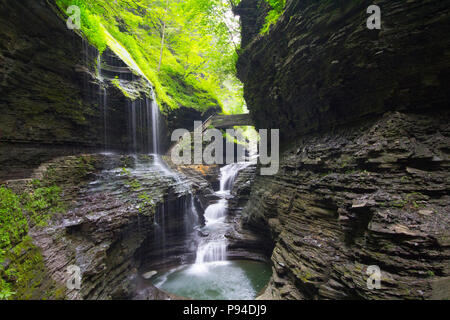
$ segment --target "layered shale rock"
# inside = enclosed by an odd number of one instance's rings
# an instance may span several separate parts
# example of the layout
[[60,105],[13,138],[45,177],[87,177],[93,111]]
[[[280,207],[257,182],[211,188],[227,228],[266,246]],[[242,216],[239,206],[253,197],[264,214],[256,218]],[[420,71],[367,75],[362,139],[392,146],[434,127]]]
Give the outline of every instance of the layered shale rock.
[[[152,88],[148,81],[137,75],[116,55],[109,48],[101,54],[74,30],[68,30],[65,21],[53,1],[26,1],[3,1],[0,5],[0,110],[2,115],[0,119],[0,181],[27,177],[42,163],[61,156],[111,150],[141,152],[149,152],[141,145],[151,146],[152,136],[140,124],[150,122],[144,118],[133,129],[133,104],[136,114],[142,118],[153,99]],[[162,150],[169,141],[165,134],[167,125],[164,117],[160,118]],[[143,137],[133,151],[133,132]]]
[[[153,245],[161,245],[160,234],[157,224],[163,219],[172,220],[171,227],[166,226],[167,246],[171,249],[167,254],[177,265],[184,254],[189,252],[169,239],[175,234],[181,244],[185,225],[177,226],[176,221],[183,221],[183,211],[176,204],[183,203],[188,195],[185,184],[180,184],[172,175],[165,175],[156,168],[151,166],[151,160],[144,157],[137,159],[127,156],[84,155],[80,157],[63,157],[47,163],[38,175],[45,184],[57,184],[63,186],[63,198],[67,208],[65,212],[53,216],[45,228],[34,228],[31,233],[34,243],[42,252],[48,276],[64,288],[70,276],[67,272],[67,266],[76,266],[80,268],[82,277],[81,290],[67,290],[65,297],[71,299],[162,299],[171,297],[151,286],[142,276],[142,268],[149,262],[161,264],[162,254],[153,250],[149,243]],[[147,262],[147,257],[153,253],[156,258]]]
[[[279,128],[283,147],[278,175],[258,176],[253,184],[249,202],[242,212],[247,226],[272,240],[275,246],[272,255],[274,275],[263,297],[281,299],[351,299],[450,298],[449,208],[449,115],[447,108],[450,61],[446,53],[450,39],[441,35],[449,30],[448,1],[376,1],[382,11],[382,30],[366,29],[366,10],[372,1],[287,1],[285,12],[266,36],[259,35],[263,1],[243,0],[235,11],[241,15],[244,45],[238,62],[238,72],[245,85],[245,95],[251,115],[258,128]],[[378,266],[381,270],[381,289],[368,289],[368,266]]]
[[[449,139],[448,114],[444,117],[391,113],[379,119],[325,133],[308,135],[297,141],[293,147],[283,153],[280,171],[276,176],[259,176],[254,183],[249,203],[243,212],[248,227],[269,232],[276,245],[272,255],[274,275],[265,297],[288,299],[353,299],[448,298],[450,293],[450,250]],[[381,290],[368,290],[366,269],[372,265],[378,266],[382,271]]]
[[234,259],[247,259],[264,261],[268,261],[273,249],[273,243],[268,235],[251,230],[244,225],[243,220],[242,211],[249,200],[251,191],[256,175],[257,169],[255,164],[247,167],[239,172],[233,185],[231,192],[231,196],[228,202],[228,219],[232,224],[232,228],[226,235],[228,242],[227,253],[229,258]]
[[91,73],[95,73],[96,50],[87,46],[77,34],[67,28],[63,20],[58,17],[52,7],[46,1],[2,1],[1,8],[0,63],[2,67],[0,73],[2,94],[0,99],[2,142],[32,142],[46,144],[81,144],[93,146],[102,145],[102,132],[98,97],[90,96],[88,85],[92,80]]
[[450,45],[450,37],[442,36],[450,32],[449,1],[396,1],[384,0],[375,2],[382,10],[382,30],[370,30],[365,26],[369,16],[365,11],[374,2],[369,0],[339,1],[287,0],[284,14],[266,36],[259,35],[265,15],[262,0],[243,0],[234,11],[241,16],[243,44],[238,63],[238,75],[244,84],[246,101],[256,126],[260,128],[281,128],[282,137],[289,140],[311,130],[324,129],[368,116],[394,110],[410,110],[446,108],[449,97],[448,90],[442,90],[448,86],[450,70],[450,59],[447,53]]

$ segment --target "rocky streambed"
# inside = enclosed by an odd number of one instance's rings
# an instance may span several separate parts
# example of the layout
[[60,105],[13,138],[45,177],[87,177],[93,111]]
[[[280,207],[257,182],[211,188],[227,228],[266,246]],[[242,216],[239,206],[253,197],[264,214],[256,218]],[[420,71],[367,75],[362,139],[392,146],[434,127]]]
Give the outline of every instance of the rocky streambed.
[[[181,299],[184,292],[188,298],[214,298],[214,295],[200,296],[189,291],[172,290],[168,287],[160,286],[174,295],[152,285],[165,274],[164,270],[185,268],[196,261],[198,248],[202,235],[199,229],[204,222],[204,208],[215,202],[212,184],[193,171],[185,175],[166,166],[159,156],[149,155],[132,156],[109,153],[61,157],[46,163],[35,170],[32,178],[50,184],[56,184],[62,187],[62,200],[65,204],[65,211],[52,215],[45,227],[34,227],[30,232],[33,242],[42,253],[46,274],[64,294],[65,299]],[[237,205],[232,203],[226,219],[228,226],[226,236],[229,240],[226,260],[233,259],[229,266],[224,266],[225,273],[230,268],[237,268],[243,278],[237,284],[248,278],[247,271],[256,276],[250,278],[257,291],[261,290],[271,276],[270,268],[264,272],[265,278],[258,278],[258,263],[254,264],[241,260],[267,261],[268,253],[260,250],[261,239],[250,232],[242,232]],[[68,267],[80,267],[81,275],[81,289],[67,289],[67,282],[70,277]],[[235,185],[235,202],[240,196],[236,190],[249,185],[253,179],[254,167],[245,170]],[[20,190],[32,180],[7,181],[7,186]],[[219,296],[215,298],[230,298],[234,295]],[[255,291],[245,297],[250,298],[255,296]],[[232,286],[230,290],[240,291]]]

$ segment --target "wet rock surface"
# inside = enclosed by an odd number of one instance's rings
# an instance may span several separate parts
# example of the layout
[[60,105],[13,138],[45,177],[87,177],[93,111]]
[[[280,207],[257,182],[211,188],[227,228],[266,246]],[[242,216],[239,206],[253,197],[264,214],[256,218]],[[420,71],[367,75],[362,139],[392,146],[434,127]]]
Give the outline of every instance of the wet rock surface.
[[[274,266],[274,275],[263,297],[281,299],[444,299],[450,296],[450,238],[449,151],[449,114],[423,115],[396,113],[388,113],[384,117],[324,133],[306,135],[283,153],[280,170],[276,176],[258,176],[253,185],[249,202],[242,212],[247,226],[270,235],[275,243],[272,259]],[[371,264],[381,268],[381,289],[368,290],[366,270]]]
[[[0,4],[0,110],[2,114],[0,118],[0,181],[27,178],[40,164],[61,156],[78,155],[103,151],[134,152],[148,153],[154,149],[151,144],[152,136],[145,130],[147,104],[153,99],[151,84],[139,76],[133,74],[132,70],[110,50],[106,49],[100,57],[98,50],[92,46],[77,33],[68,29],[60,11],[52,1],[36,0],[4,1]],[[165,117],[161,116],[161,153],[170,139],[165,135],[167,125]],[[136,150],[132,150],[134,142],[131,133],[133,129],[137,136]],[[134,128],[132,118],[137,115],[140,120]]]
[[[450,293],[449,260],[449,129],[448,98],[449,59],[445,54],[450,38],[440,36],[443,30],[449,30],[448,1],[378,1],[382,14],[382,30],[369,30],[366,26],[368,1],[286,1],[285,12],[265,36],[259,35],[266,12],[262,1],[242,0],[235,10],[241,17],[243,46],[237,67],[250,113],[257,127],[280,129],[282,150],[279,173],[273,176],[257,176],[253,184],[249,202],[242,212],[246,226],[274,241],[275,246],[272,256],[274,274],[263,298],[288,299],[419,299],[448,298]],[[382,270],[381,289],[368,290],[366,268],[375,264]]]
[[53,218],[48,227],[35,229],[31,234],[35,243],[41,250],[50,276],[58,283],[65,285],[68,278],[67,267],[73,265],[80,267],[82,276],[81,290],[68,290],[66,299],[143,299],[170,298],[170,296],[153,288],[141,289],[140,284],[143,280],[138,270],[144,262],[146,250],[141,248],[145,241],[155,233],[155,222],[158,218],[160,207],[166,204],[175,203],[185,196],[186,186],[182,185],[172,175],[164,175],[159,168],[151,167],[152,159],[145,156],[138,157],[111,155],[85,155],[81,157],[63,157],[46,164],[42,174],[46,181],[64,186],[63,196],[68,208],[67,212]]
[[256,176],[257,169],[255,164],[240,171],[234,182],[230,198],[228,202],[228,219],[232,224],[232,228],[226,235],[228,242],[228,257],[231,259],[248,259],[253,260],[268,261],[273,248],[273,243],[270,237],[256,232],[243,224],[242,211],[249,199],[252,186]]
[[27,1],[2,1],[1,8],[0,65],[1,92],[0,107],[2,114],[0,121],[2,142],[31,142],[45,144],[56,144],[97,146],[102,143],[102,129],[98,124],[102,123],[97,97],[89,95],[89,85],[94,86],[92,75],[95,71],[96,50],[91,47],[84,49],[82,39],[65,25],[64,21],[58,17],[51,2],[26,0]]

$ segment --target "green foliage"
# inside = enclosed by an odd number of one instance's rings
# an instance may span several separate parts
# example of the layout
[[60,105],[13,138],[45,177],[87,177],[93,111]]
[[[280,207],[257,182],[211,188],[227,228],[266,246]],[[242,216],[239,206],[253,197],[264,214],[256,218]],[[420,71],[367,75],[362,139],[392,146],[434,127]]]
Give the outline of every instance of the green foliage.
[[[160,105],[173,109],[183,106],[197,109],[203,111],[219,105],[226,111],[231,112],[225,105],[231,104],[234,111],[243,107],[241,85],[235,76],[236,51],[239,26],[229,15],[231,5],[228,0],[191,0],[177,1],[155,0],[56,0],[59,7],[64,11],[71,5],[77,5],[81,10],[81,23],[82,31],[91,44],[103,51],[107,45],[112,46],[108,40],[109,34],[128,52],[140,70],[152,83],[155,89]],[[229,84],[223,85],[226,80]]]
[[48,218],[51,214],[53,214],[64,211],[64,209],[60,202],[60,197],[61,189],[56,186],[52,186],[45,188],[40,188],[36,189],[33,193],[27,194],[22,195],[21,199],[25,210],[28,214],[32,223],[39,226],[45,226]]
[[20,241],[23,236],[27,234],[28,230],[28,223],[23,213],[19,197],[11,191],[3,187],[0,187],[0,262],[2,262],[4,255],[9,248]]
[[262,28],[260,32],[261,34],[265,34],[269,32],[271,26],[276,23],[281,15],[283,14],[286,3],[286,0],[264,0],[273,8],[269,11],[267,17],[266,15],[265,23]]
[[99,51],[102,52],[106,49],[106,40],[105,36],[101,30],[100,24],[101,22],[100,18],[93,12],[87,2],[83,0],[57,0],[56,3],[62,8],[64,8],[64,11],[70,6],[74,5],[80,8],[81,17],[81,21],[82,30],[88,41],[98,48]]
[[122,172],[124,175],[131,176],[131,171],[128,169],[124,167],[122,168]]
[[38,278],[42,280],[44,267],[42,257],[38,249],[34,246],[28,232],[31,225],[44,226],[46,222],[51,214],[63,210],[61,204],[60,195],[61,189],[55,186],[47,187],[41,187],[40,180],[33,180],[31,184],[33,191],[19,195],[2,186],[0,188],[0,299],[9,299],[17,297],[22,298],[30,298],[33,291],[39,284]]
[[0,278],[0,300],[7,300],[15,294],[17,293],[13,291],[11,291],[11,285],[4,280]]
[[155,209],[154,203],[150,195],[145,192],[141,192],[138,196],[139,201],[140,199],[139,213],[144,214],[144,213],[149,211],[154,213],[154,209]]

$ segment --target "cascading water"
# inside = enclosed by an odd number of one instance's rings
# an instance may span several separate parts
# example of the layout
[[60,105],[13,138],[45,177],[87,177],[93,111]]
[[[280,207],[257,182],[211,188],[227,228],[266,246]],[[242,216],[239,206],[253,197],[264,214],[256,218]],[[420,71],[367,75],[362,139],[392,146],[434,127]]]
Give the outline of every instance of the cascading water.
[[[141,125],[140,136],[142,141],[146,140],[147,144],[147,148],[139,148],[145,150],[151,155],[153,160],[152,167],[165,177],[169,177],[175,181],[174,189],[181,197],[177,200],[177,204],[164,203],[156,209],[155,218],[154,242],[153,246],[156,251],[160,253],[160,257],[164,261],[166,257],[170,259],[170,246],[174,244],[173,237],[174,228],[181,241],[175,241],[178,243],[184,241],[188,252],[195,249],[192,237],[194,233],[194,228],[198,223],[198,214],[194,204],[194,198],[189,182],[183,180],[176,172],[172,171],[162,158],[160,154],[161,150],[161,143],[160,110],[156,100],[155,92],[152,89],[150,98],[146,98],[143,104],[139,103],[136,112],[138,118],[137,123]],[[182,216],[182,223],[180,224],[172,220],[170,216],[175,213]],[[179,215],[176,220],[180,220]],[[180,225],[179,229],[176,224]]]
[[131,102],[131,132],[132,150],[133,154],[137,154],[137,128],[136,123],[137,125],[136,112],[136,101],[134,100],[132,101]]
[[222,168],[221,171],[220,188],[220,192],[230,192],[230,191],[239,172],[247,167],[252,163],[250,162],[241,162],[237,163],[233,163]]
[[[270,268],[254,262],[238,261],[227,261],[227,253],[228,241],[226,236],[232,225],[227,221],[228,199],[235,179],[239,171],[246,167],[250,163],[239,163],[226,166],[221,169],[220,188],[215,195],[220,199],[209,206],[204,213],[205,223],[204,227],[199,227],[199,217],[195,204],[195,199],[189,183],[169,168],[160,155],[162,150],[161,143],[162,129],[160,125],[161,116],[154,91],[145,99],[127,100],[128,114],[128,128],[129,150],[135,160],[132,168],[127,169],[129,177],[124,177],[120,168],[105,171],[105,179],[94,183],[91,187],[114,191],[121,187],[127,187],[127,181],[138,181],[145,189],[150,185],[147,181],[155,181],[155,175],[166,181],[171,181],[171,191],[164,195],[155,212],[153,232],[149,233],[138,255],[142,263],[143,276],[147,271],[174,265],[180,265],[166,273],[160,273],[155,279],[158,285],[172,292],[178,292],[182,295],[188,297],[228,299],[252,299],[256,294],[256,287],[247,276],[248,270],[270,274]],[[91,90],[91,94],[98,95],[100,108],[103,112],[104,146],[106,152],[111,143],[108,134],[111,127],[108,123],[108,112],[112,111],[108,106],[108,96],[105,87],[105,79],[102,73],[102,57],[97,55],[97,76],[99,84],[98,92]],[[143,217],[137,216],[137,233],[149,232],[142,227]],[[193,291],[184,292],[178,288],[171,289],[172,285]],[[172,282],[172,277],[182,277],[182,281]],[[186,266],[187,262],[191,264],[195,256],[194,265]],[[119,75],[121,81],[130,81],[124,79]],[[194,291],[201,294],[197,297]]]
[[226,226],[224,221],[226,216],[227,208],[226,209],[227,202],[225,199],[221,199],[216,203],[209,206],[205,211],[204,218],[205,216],[205,226],[203,232],[211,232],[207,239],[199,243],[196,255],[196,259],[194,267],[194,271],[205,271],[204,264],[209,262],[226,261],[226,252],[227,244],[225,236],[220,232],[214,234],[213,232],[218,230]]
[[215,194],[222,198],[216,203],[212,204],[206,208],[204,216],[205,218],[205,225],[201,231],[206,236],[202,238],[198,246],[195,263],[192,268],[193,273],[201,273],[207,271],[208,263],[223,262],[227,260],[227,244],[226,233],[229,229],[230,225],[226,222],[228,201],[227,198],[230,194],[234,181],[239,171],[250,165],[249,161],[242,163],[234,163],[221,168],[220,183],[220,190]]
[[105,87],[104,86],[104,79],[102,75],[102,69],[101,65],[102,61],[101,58],[101,54],[99,54],[97,60],[97,75],[98,79],[100,82],[99,89],[99,93],[98,93],[100,104],[100,108],[103,112],[103,118],[104,140],[104,151],[107,152],[108,150],[108,119],[107,96],[107,91]]
[[153,280],[154,285],[164,290],[178,295],[195,299],[254,299],[269,279],[271,274],[271,269],[268,264],[252,261],[233,261],[227,260],[227,249],[228,243],[226,235],[232,228],[231,222],[227,220],[228,200],[231,196],[230,192],[237,175],[240,171],[251,164],[247,162],[228,165],[221,169],[220,184],[221,188],[215,193],[220,199],[206,208],[204,215],[205,219],[205,226],[197,230],[199,233],[195,264],[177,267],[164,272]]

